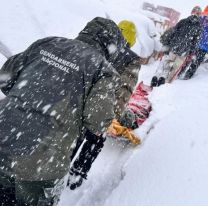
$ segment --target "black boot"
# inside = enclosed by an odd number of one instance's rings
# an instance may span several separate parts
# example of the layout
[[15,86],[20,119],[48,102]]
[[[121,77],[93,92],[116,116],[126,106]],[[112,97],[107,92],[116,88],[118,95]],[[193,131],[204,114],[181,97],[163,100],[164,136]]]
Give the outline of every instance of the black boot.
[[151,87],[156,87],[158,83],[158,79],[157,76],[153,76],[151,82]]
[[164,77],[160,77],[158,80],[157,86],[159,86],[163,84],[165,84],[165,78]]
[[68,181],[67,183],[67,187],[68,185],[70,189],[73,190],[80,186],[81,186],[84,177],[80,175],[77,171],[73,170],[73,168],[70,168]]
[[193,78],[191,77],[195,74],[196,70],[195,68],[189,68],[191,69],[187,70],[184,76],[184,80],[189,80],[187,79]]
[[85,134],[85,139],[84,143],[80,146],[82,147],[80,152],[73,163],[73,164],[70,168],[68,181],[67,186],[69,186],[71,190],[73,190],[81,185],[83,180],[87,178],[87,174],[90,169],[92,165],[92,164],[100,152],[104,145],[105,138],[102,135],[98,136],[92,133],[88,130],[87,130]]

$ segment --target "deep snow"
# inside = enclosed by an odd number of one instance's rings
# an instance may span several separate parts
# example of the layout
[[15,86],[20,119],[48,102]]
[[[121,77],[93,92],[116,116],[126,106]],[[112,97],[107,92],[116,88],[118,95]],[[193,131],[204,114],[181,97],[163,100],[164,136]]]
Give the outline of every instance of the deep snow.
[[[186,205],[193,206],[197,205],[204,206],[208,204],[207,196],[208,176],[208,133],[206,119],[208,114],[207,110],[208,96],[208,67],[206,70],[206,65],[202,65],[193,79],[187,81],[183,80],[177,80],[171,84],[167,84],[153,90],[150,97],[153,106],[153,110],[148,120],[136,132],[143,140],[142,146],[133,147],[129,145],[125,148],[126,144],[118,143],[111,139],[107,142],[103,151],[96,161],[91,170],[88,179],[80,188],[75,191],[71,191],[67,189],[63,192],[60,206],[68,205],[87,206],[85,205],[102,206],[116,205],[125,206],[132,206],[136,205],[143,206],[182,206]],[[148,83],[158,63],[147,66],[143,66],[139,79]],[[144,131],[149,131],[148,136]]]
[[[208,206],[208,200],[206,196],[208,184],[208,139],[207,120],[208,112],[207,108],[208,100],[208,65],[203,64],[194,77],[189,81],[178,80],[154,89],[150,97],[153,106],[153,110],[148,120],[136,132],[143,140],[142,145],[135,147],[113,139],[108,139],[101,154],[95,162],[89,174],[88,179],[81,187],[74,191],[64,190],[59,206],[107,206],[111,205],[130,206],[186,206]],[[12,52],[16,53],[25,49],[34,41],[39,38],[52,35],[74,38],[87,22],[95,16],[109,16],[117,22],[123,18],[132,20],[137,24],[138,34],[138,43],[133,49],[143,56],[152,50],[153,44],[145,32],[149,20],[137,11],[138,3],[134,0],[111,1],[103,0],[98,1],[92,0],[80,1],[59,0],[54,1],[46,0],[42,1],[38,0],[7,1],[3,0],[0,12],[1,25],[0,40],[9,47]],[[159,62],[156,62],[147,66],[143,66],[139,74],[139,82],[142,80],[148,84]],[[205,6],[204,0],[187,2],[186,7],[181,8],[184,13],[188,14],[191,7],[197,4]],[[184,2],[177,0],[172,4],[178,7]],[[0,55],[0,65],[6,60]],[[161,3],[168,4],[163,0],[157,0]]]

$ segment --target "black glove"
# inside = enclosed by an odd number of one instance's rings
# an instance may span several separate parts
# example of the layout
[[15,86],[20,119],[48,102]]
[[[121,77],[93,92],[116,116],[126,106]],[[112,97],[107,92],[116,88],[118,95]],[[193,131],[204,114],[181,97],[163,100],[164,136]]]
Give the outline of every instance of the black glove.
[[104,145],[105,138],[102,135],[98,136],[92,133],[88,130],[87,130],[84,136],[85,138],[84,142],[80,145],[81,149],[80,153],[73,156],[77,157],[71,166],[69,172],[69,177],[68,181],[67,186],[69,186],[71,190],[73,190],[81,185],[83,180],[87,178],[87,174],[90,169],[92,165],[92,164],[100,152]]

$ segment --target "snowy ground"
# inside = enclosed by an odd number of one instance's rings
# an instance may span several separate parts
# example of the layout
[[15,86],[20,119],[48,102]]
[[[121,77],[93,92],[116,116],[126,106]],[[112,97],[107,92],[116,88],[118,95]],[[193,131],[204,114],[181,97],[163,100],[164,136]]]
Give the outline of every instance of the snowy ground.
[[[74,191],[70,191],[67,189],[63,192],[59,206],[128,206],[185,206],[208,206],[208,201],[206,193],[208,189],[208,135],[207,122],[208,112],[207,108],[208,102],[208,65],[202,65],[193,79],[187,81],[177,80],[171,84],[167,84],[153,90],[150,97],[153,106],[153,110],[148,120],[136,132],[143,140],[142,146],[134,147],[121,142],[118,142],[112,139],[108,139],[101,154],[95,162],[89,174],[88,179],[81,187]],[[139,53],[151,51],[152,43],[148,39],[145,32],[148,20],[142,14],[136,13],[138,6],[135,0],[126,1],[126,5],[117,0],[111,1],[103,0],[99,1],[87,0],[67,1],[69,0],[56,0],[52,1],[46,0],[26,0],[10,2],[3,0],[3,5],[0,9],[0,17],[1,21],[0,40],[8,46],[13,53],[19,52],[29,46],[29,44],[39,38],[51,35],[64,36],[71,38],[76,36],[77,34],[89,20],[98,15],[104,17],[108,15],[117,22],[123,18],[134,20],[138,28],[138,42],[134,49]],[[139,81],[143,80],[145,83],[149,83],[158,63],[157,62],[147,66],[143,66],[139,74]],[[6,59],[0,55],[1,66]],[[182,1],[176,0],[174,4],[180,5]],[[192,3],[190,2],[187,8],[191,8]],[[145,133],[150,130],[149,135]],[[140,43],[146,47],[141,47]],[[0,98],[4,98],[1,93]],[[158,0],[160,3],[164,0]],[[111,5],[109,2],[115,2]]]
[[[207,109],[208,99],[208,69],[203,64],[193,79],[187,81],[181,80],[177,80],[171,84],[167,84],[154,89],[150,97],[153,106],[153,110],[149,118],[140,129],[135,132],[143,138],[143,144],[137,147],[127,146],[121,143],[117,144],[115,140],[110,139],[106,144],[104,150],[94,164],[87,181],[83,185],[83,186],[75,191],[71,191],[67,189],[63,192],[60,206],[70,205],[83,206],[107,206],[111,205],[130,206],[138,205],[143,206],[182,206],[186,205],[193,206],[199,205],[204,206],[208,205],[207,193],[208,179],[208,133],[206,119],[208,115]],[[140,79],[148,83],[158,63],[151,64],[153,65],[143,67],[140,73]],[[144,133],[151,128],[148,136]]]

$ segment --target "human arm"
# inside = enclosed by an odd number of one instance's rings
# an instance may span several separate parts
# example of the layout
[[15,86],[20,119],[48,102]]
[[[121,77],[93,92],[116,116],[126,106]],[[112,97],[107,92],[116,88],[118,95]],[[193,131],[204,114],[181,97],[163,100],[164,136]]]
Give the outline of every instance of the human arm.
[[7,60],[3,66],[0,71],[0,87],[3,93],[6,95],[8,94],[10,90],[13,86],[17,80],[18,77],[23,67],[25,58],[24,53],[20,53],[20,54],[15,55],[11,57]]
[[72,190],[78,187],[82,184],[83,179],[86,179],[88,171],[89,171],[94,161],[100,152],[104,145],[105,137],[103,135],[114,117],[114,110],[115,92],[116,82],[119,81],[119,76],[110,65],[104,65],[102,70],[98,76],[95,75],[95,80],[89,90],[86,94],[86,98],[83,110],[83,129],[82,134],[79,138],[75,148],[71,157],[72,162],[70,167],[68,183],[67,184]]
[[38,40],[28,47],[25,51],[15,55],[9,58],[4,64],[0,70],[0,88],[5,95],[9,95],[8,94],[18,79],[19,75],[26,65],[33,61],[33,59],[37,58],[38,55],[36,50],[33,49],[37,48],[40,45],[47,42],[54,37],[49,37],[47,38],[46,38]]
[[99,76],[96,82],[94,82],[92,87],[87,95],[84,107],[83,114],[83,125],[95,134],[97,133],[101,133],[105,132],[105,131],[110,124],[112,120],[115,116],[114,109],[116,100],[115,97],[115,91],[119,88],[120,82],[120,77],[118,74],[110,64],[106,65],[104,64],[102,71],[99,75]]
[[116,119],[119,119],[121,115],[121,114],[125,108],[125,106],[129,99],[135,87],[138,80],[138,76],[141,65],[140,62],[140,58],[136,58],[138,59],[135,59],[126,66],[123,71],[120,75],[121,79],[121,85],[115,92],[116,101],[115,108]]

